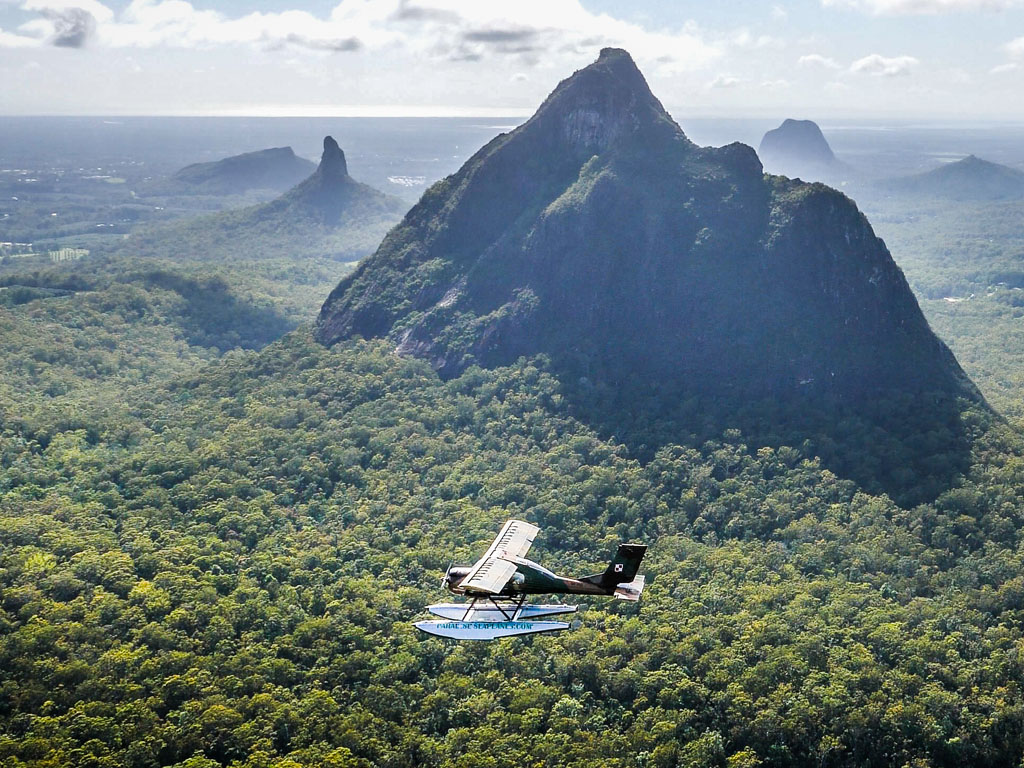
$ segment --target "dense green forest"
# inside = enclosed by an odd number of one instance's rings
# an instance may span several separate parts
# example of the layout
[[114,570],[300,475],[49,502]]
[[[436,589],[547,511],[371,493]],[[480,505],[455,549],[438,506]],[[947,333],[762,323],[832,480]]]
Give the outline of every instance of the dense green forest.
[[215,213],[208,216],[183,219],[169,223],[140,227],[125,240],[121,252],[127,255],[142,253],[147,256],[189,262],[200,260],[216,263],[231,262],[251,263],[256,260],[285,261],[295,264],[311,259],[344,262],[354,261],[372,252],[388,230],[400,218],[400,210],[383,213],[376,211],[363,212],[343,227],[326,226],[295,215],[291,210],[275,210],[285,207],[276,202],[259,206]]
[[[590,762],[617,765],[804,763],[902,764],[929,755],[935,764],[997,761],[1021,749],[1019,520],[1024,461],[1005,458],[1021,448],[1010,430],[990,429],[979,442],[977,462],[964,486],[910,510],[862,493],[793,448],[749,450],[735,432],[696,448],[671,445],[643,466],[572,419],[543,360],[489,372],[474,369],[445,384],[423,363],[395,358],[382,346],[355,344],[328,352],[299,332],[254,356],[236,357],[176,381],[157,399],[97,427],[52,433],[5,417],[2,686],[6,732],[0,751],[13,764],[168,765],[199,756],[226,764],[433,765]],[[579,631],[560,637],[459,647],[418,637],[408,621],[436,596],[436,579],[450,557],[469,561],[507,515],[525,516],[543,527],[546,561],[566,572],[592,571],[620,539],[650,540],[649,590],[640,606],[592,604]]]
[[[1014,277],[1023,245],[1011,206],[976,211],[907,211],[883,200],[869,214],[911,282],[926,314],[1005,421],[975,406],[957,417],[972,446],[955,484],[925,503],[899,503],[860,482],[819,440],[755,439],[735,428],[709,433],[694,403],[675,410],[691,427],[643,442],[660,420],[653,403],[588,403],[539,357],[442,381],[425,362],[397,358],[385,343],[347,342],[329,350],[313,342],[307,324],[345,266],[328,260],[194,261],[149,258],[131,251],[66,265],[2,265],[0,283],[0,764],[7,766],[491,766],[1018,765],[1024,752],[1024,541],[1024,438],[1020,432],[1022,351]],[[621,540],[646,541],[648,587],[640,604],[592,600],[575,632],[485,644],[457,644],[422,636],[410,625],[426,604],[444,599],[437,582],[449,561],[471,562],[510,515],[526,518],[544,529],[532,554],[560,574],[598,571]],[[849,422],[848,443],[866,445],[878,437]]]
[[906,274],[931,326],[947,343],[992,404],[1005,415],[1018,421],[1024,418],[1024,399],[1020,395],[1024,379],[1024,334],[1020,333],[1024,310],[1024,202],[949,203],[933,200],[913,200],[865,195],[856,198]]

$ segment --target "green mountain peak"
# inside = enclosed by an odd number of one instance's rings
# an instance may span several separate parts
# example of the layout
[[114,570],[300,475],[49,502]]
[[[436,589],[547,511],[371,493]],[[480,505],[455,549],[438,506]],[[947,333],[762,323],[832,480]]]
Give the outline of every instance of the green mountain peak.
[[950,351],[932,334],[900,269],[850,199],[827,187],[765,176],[754,150],[740,143],[719,148],[696,148],[663,109],[626,52],[608,48],[594,63],[561,82],[528,122],[484,146],[455,174],[434,185],[369,258],[339,284],[322,307],[316,334],[325,345],[356,336],[389,338],[399,353],[425,358],[445,377],[456,376],[471,365],[502,366],[522,356],[545,352],[560,369],[613,383],[633,377],[685,391],[787,399],[826,396],[861,402],[884,390],[974,392]]

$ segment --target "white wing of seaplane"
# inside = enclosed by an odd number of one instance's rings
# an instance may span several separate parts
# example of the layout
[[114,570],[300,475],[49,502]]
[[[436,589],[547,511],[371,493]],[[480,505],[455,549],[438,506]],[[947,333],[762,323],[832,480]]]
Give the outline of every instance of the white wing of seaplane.
[[513,558],[524,559],[540,529],[532,524],[516,520],[508,520],[485,554],[472,567],[467,577],[461,581],[460,587],[468,594],[499,594],[516,573],[518,566]]
[[620,545],[616,558],[604,573],[578,579],[561,577],[525,557],[539,532],[537,526],[518,520],[508,520],[481,559],[469,567],[449,567],[442,584],[454,593],[472,598],[469,603],[447,603],[428,606],[427,610],[445,621],[421,621],[414,624],[418,629],[432,635],[461,640],[487,640],[568,629],[571,624],[554,621],[537,621],[538,618],[577,612],[579,606],[562,604],[546,605],[526,605],[527,595],[548,593],[605,595],[634,601],[638,600],[644,584],[644,578],[635,574],[646,548],[642,545]]

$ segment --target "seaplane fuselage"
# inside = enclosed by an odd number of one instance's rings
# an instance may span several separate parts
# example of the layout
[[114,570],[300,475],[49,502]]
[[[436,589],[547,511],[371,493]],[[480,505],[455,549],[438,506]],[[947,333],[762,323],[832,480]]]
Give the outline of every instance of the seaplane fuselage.
[[[526,594],[581,594],[606,595],[610,592],[601,586],[577,579],[559,576],[535,563],[531,563],[529,570],[520,567],[497,596],[514,596]],[[475,590],[471,587],[465,587],[461,584],[469,574],[473,566],[453,566],[448,572],[444,581],[445,588],[457,595],[475,595],[486,596],[490,593]]]
[[575,578],[559,576],[543,566],[526,558],[505,556],[499,559],[514,562],[516,569],[499,593],[476,589],[467,581],[475,566],[452,566],[448,569],[442,582],[443,586],[455,595],[475,596],[516,597],[523,595],[551,594],[613,595],[622,584],[632,578],[646,549],[644,545],[621,545],[615,561],[610,565],[605,573],[581,578]]

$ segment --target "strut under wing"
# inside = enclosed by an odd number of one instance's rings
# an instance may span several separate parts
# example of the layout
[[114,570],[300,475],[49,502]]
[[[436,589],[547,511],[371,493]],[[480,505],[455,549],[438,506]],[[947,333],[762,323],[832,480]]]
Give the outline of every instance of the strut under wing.
[[472,568],[460,586],[470,593],[499,594],[517,570],[517,564],[502,557],[522,558],[527,554],[540,528],[519,520],[508,520],[485,554]]

